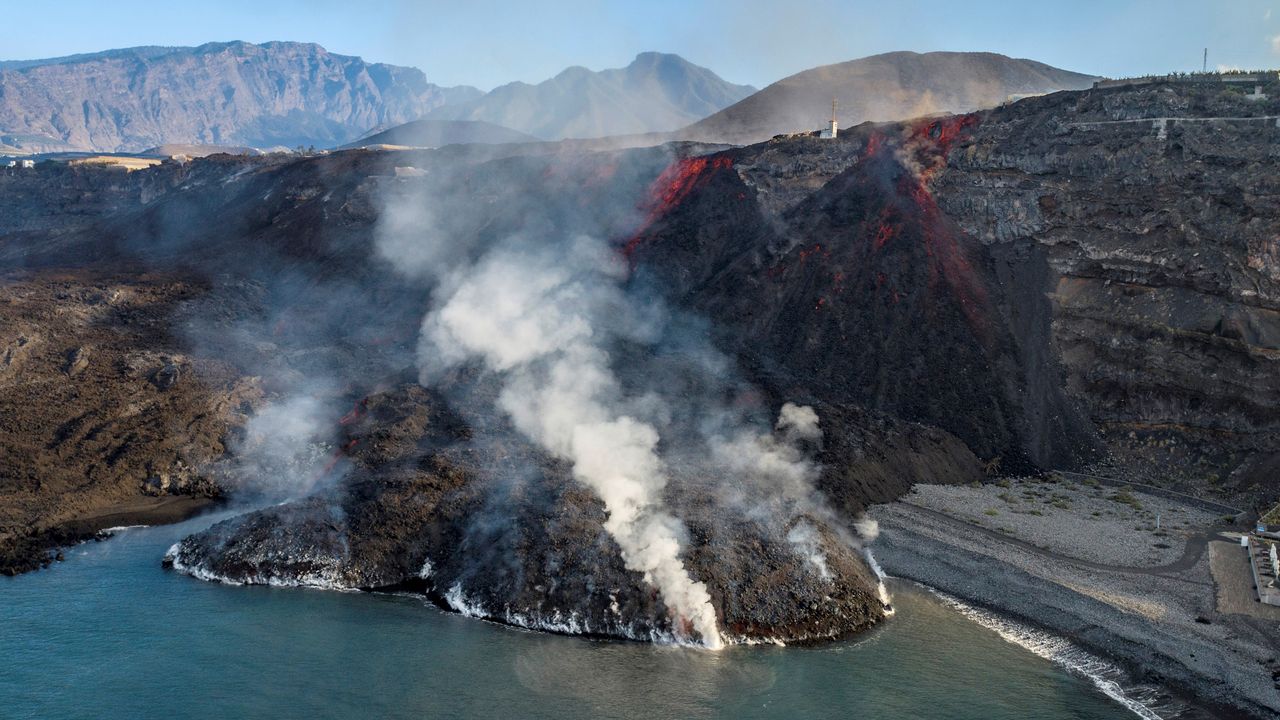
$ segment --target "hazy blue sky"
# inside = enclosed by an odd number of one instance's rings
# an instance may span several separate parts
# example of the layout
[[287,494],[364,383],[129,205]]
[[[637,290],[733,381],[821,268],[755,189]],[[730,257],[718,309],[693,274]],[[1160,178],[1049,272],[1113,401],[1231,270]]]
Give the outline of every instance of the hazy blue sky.
[[1112,0],[995,1],[989,0],[774,1],[746,0],[648,0],[628,2],[454,0],[450,2],[355,0],[164,0],[61,0],[55,3],[0,0],[0,59],[30,59],[136,45],[194,45],[213,40],[293,40],[318,42],[334,52],[420,68],[438,84],[472,84],[486,89],[511,80],[540,81],[575,63],[594,69],[623,66],[640,50],[673,51],[734,81],[760,86],[806,68],[892,50],[988,50],[1094,74],[1119,75],[1198,69],[1203,48],[1208,45],[1210,66],[1280,67],[1280,0],[1166,0],[1159,2]]

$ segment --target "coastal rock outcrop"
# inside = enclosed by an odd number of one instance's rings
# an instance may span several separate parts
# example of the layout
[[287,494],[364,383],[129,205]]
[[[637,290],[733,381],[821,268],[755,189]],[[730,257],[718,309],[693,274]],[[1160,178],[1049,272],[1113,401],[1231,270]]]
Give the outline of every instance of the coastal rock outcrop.
[[[444,608],[513,625],[558,632],[647,640],[687,637],[679,622],[641,573],[627,569],[616,543],[604,530],[606,512],[600,500],[573,480],[566,464],[510,437],[477,443],[474,430],[449,412],[445,402],[415,383],[364,398],[361,419],[347,426],[342,478],[309,498],[226,520],[173,546],[165,561],[195,576],[224,582],[421,591]],[[725,640],[794,642],[836,637],[865,628],[883,618],[884,607],[875,590],[877,582],[854,547],[817,517],[799,520],[812,530],[812,543],[801,553],[786,537],[791,528],[775,528],[743,518],[730,525],[714,514],[722,508],[710,494],[714,487],[675,483],[669,502],[690,529],[686,563],[708,587]]]

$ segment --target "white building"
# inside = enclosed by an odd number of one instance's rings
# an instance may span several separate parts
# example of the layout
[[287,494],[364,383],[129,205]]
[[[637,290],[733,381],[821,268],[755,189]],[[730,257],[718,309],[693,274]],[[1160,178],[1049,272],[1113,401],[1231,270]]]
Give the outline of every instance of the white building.
[[35,161],[28,159],[24,159],[19,161],[19,166],[22,168],[35,168]]
[[833,97],[832,104],[832,113],[828,127],[820,131],[819,137],[825,139],[835,139],[838,135],[838,125],[836,116],[837,106],[837,101]]

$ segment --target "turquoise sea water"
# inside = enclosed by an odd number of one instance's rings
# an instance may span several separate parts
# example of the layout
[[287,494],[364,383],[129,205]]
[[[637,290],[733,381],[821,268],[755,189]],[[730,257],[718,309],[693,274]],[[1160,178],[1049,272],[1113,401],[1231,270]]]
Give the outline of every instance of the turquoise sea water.
[[160,559],[170,543],[214,521],[203,517],[178,526],[125,530],[108,542],[83,544],[66,552],[68,560],[46,571],[0,580],[0,718],[79,719],[280,718],[803,718],[1028,720],[1131,718],[1138,716],[1101,693],[1092,682],[1011,643],[921,589],[905,584],[892,585],[898,614],[879,629],[845,642],[808,648],[746,647],[719,652],[578,639],[521,631],[445,613],[414,597],[209,584],[161,568]]

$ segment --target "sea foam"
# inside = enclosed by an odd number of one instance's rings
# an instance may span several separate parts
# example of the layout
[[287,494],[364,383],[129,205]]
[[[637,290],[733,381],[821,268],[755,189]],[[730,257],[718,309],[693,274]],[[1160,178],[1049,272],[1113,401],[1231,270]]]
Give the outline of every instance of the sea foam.
[[976,623],[995,632],[1006,641],[1024,648],[1074,674],[1090,681],[1099,691],[1144,720],[1170,720],[1179,716],[1184,708],[1161,697],[1157,688],[1142,685],[1126,687],[1122,682],[1127,679],[1126,673],[1118,666],[1077,646],[1066,639],[968,604],[943,592],[924,586],[949,606]]

